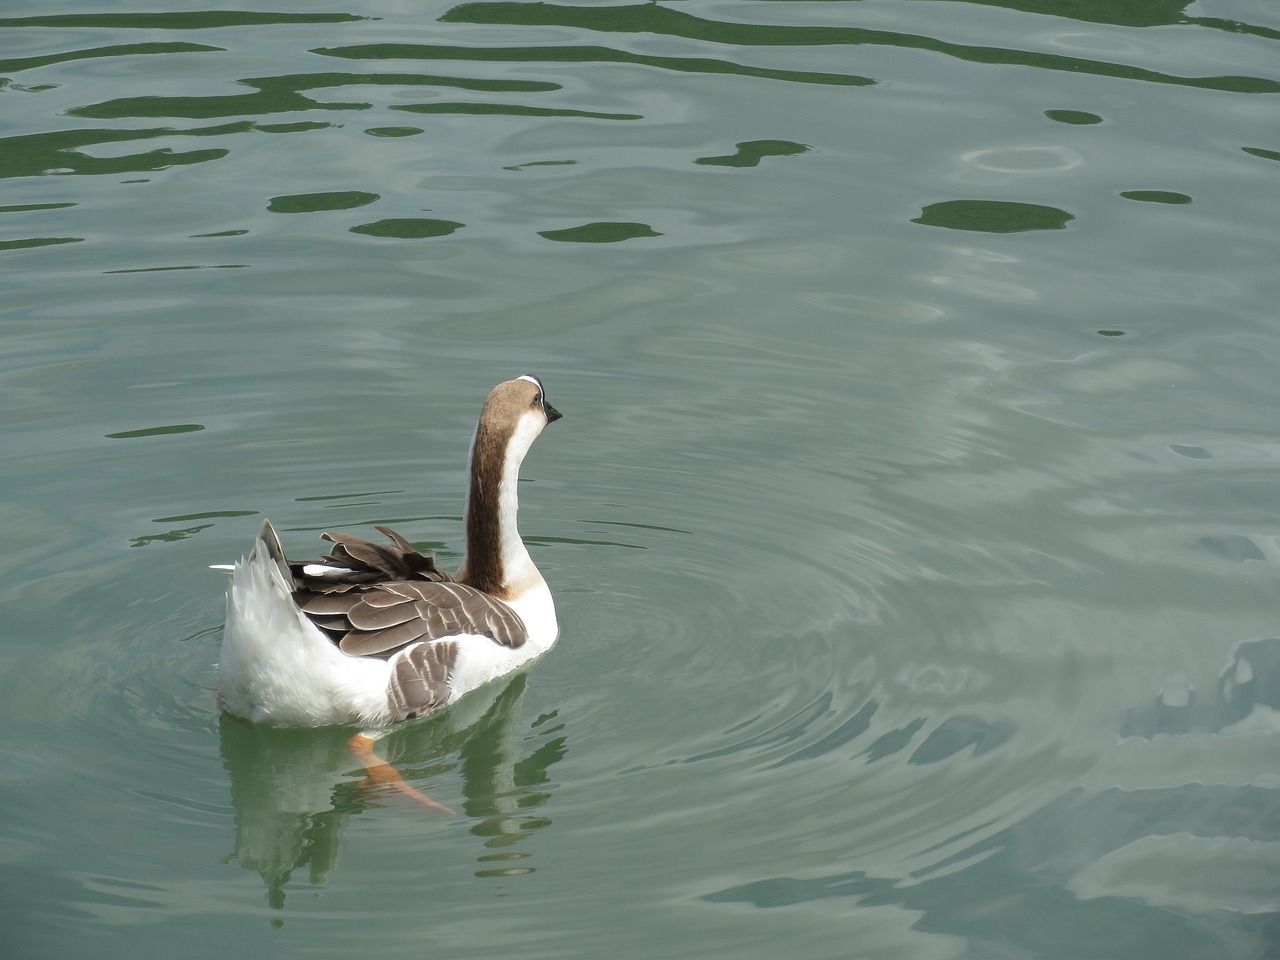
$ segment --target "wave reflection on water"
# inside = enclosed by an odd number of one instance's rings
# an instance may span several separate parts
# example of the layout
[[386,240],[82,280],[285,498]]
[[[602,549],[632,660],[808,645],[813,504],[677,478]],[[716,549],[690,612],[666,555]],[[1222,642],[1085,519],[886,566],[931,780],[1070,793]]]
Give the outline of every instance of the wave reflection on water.
[[[593,96],[574,74],[583,63],[597,71],[623,65],[669,72],[738,77],[781,83],[872,86],[883,78],[834,70],[787,70],[742,61],[775,47],[816,48],[815,63],[845,59],[850,48],[883,47],[921,51],[974,63],[1010,65],[1250,94],[1279,92],[1280,81],[1266,76],[1215,74],[1191,77],[1142,66],[1151,57],[1134,47],[1132,63],[1053,53],[1068,42],[1064,32],[1045,42],[1031,34],[1027,50],[968,44],[897,31],[836,24],[857,14],[857,7],[824,5],[814,10],[787,5],[785,14],[833,22],[812,24],[713,19],[684,8],[639,4],[598,7],[544,3],[474,2],[443,9],[429,40],[380,39],[300,48],[299,41],[398,31],[374,17],[343,13],[255,13],[231,10],[182,13],[90,13],[0,18],[0,27],[22,54],[0,61],[5,90],[21,95],[15,116],[24,132],[0,138],[0,176],[155,174],[179,166],[233,160],[246,135],[321,134],[357,113],[388,118],[386,123],[369,125],[370,134],[384,128],[408,137],[427,133],[392,121],[396,113],[426,116],[557,118],[615,122],[657,119],[637,97],[598,95],[610,86],[602,81]],[[1173,0],[1122,13],[1077,3],[1072,16],[1117,28],[1177,26],[1237,39],[1276,40],[1275,30],[1227,19],[1184,16],[1183,3]],[[362,62],[368,70],[253,75],[227,73],[275,40],[284,41],[293,55],[273,58],[293,63],[298,56]],[[172,126],[86,126],[76,120],[134,121],[146,119],[180,121]],[[130,42],[141,30],[186,35],[185,40]],[[425,73],[403,68],[418,62],[458,64],[454,71]],[[940,4],[939,32],[948,33],[961,22]],[[529,45],[511,41],[526,32],[554,37],[554,42]],[[30,130],[33,120],[56,113],[61,119],[54,129]],[[164,141],[151,149],[130,153],[117,148],[140,141]],[[30,246],[69,242],[79,237],[30,237]],[[518,75],[530,68],[555,71],[556,81]],[[992,6],[1039,13],[1038,4],[953,5]],[[89,44],[67,50],[63,36],[90,37]],[[678,52],[658,56],[650,51],[658,38]],[[775,7],[757,3],[748,9],[766,19]],[[218,145],[189,147],[188,138],[212,138]],[[581,41],[602,34],[615,40],[610,46]],[[403,237],[447,236],[448,232],[410,231]],[[241,91],[213,94],[205,91],[230,85]],[[154,61],[175,59],[172,69],[157,68]],[[73,71],[81,63],[91,68],[86,78]],[[231,122],[185,126],[187,120]],[[733,56],[707,57],[710,48]],[[498,74],[476,76],[478,66]]]
[[[619,644],[606,655],[625,672],[654,678],[647,694],[657,731],[635,734],[618,757],[618,774],[636,790],[655,790],[673,831],[690,831],[728,853],[724,873],[761,878],[699,890],[707,903],[776,908],[900,904],[932,932],[1011,941],[1036,955],[1062,943],[1061,924],[1088,928],[1069,942],[1086,952],[1110,939],[1188,957],[1267,939],[1272,917],[1260,879],[1275,867],[1274,775],[1263,770],[1280,698],[1280,640],[1224,636],[1220,624],[1253,588],[1236,579],[1238,564],[1262,557],[1267,536],[1205,540],[1205,515],[1181,502],[1190,478],[1181,465],[1202,454],[1166,437],[1108,425],[1061,398],[1077,391],[1082,404],[1116,359],[1101,351],[1070,363],[1013,362],[939,337],[911,390],[876,395],[882,383],[848,380],[838,359],[863,350],[860,371],[891,370],[902,341],[873,331],[888,319],[863,314],[842,335],[793,317],[784,335],[763,319],[708,319],[696,346],[678,338],[648,343],[671,379],[645,416],[694,424],[680,462],[646,478],[642,456],[607,446],[599,452],[627,467],[616,501],[661,503],[660,523],[689,528],[687,534],[635,533],[649,555],[618,560],[627,583],[646,565],[661,564],[654,592],[665,600],[640,626],[619,626],[636,597],[599,595],[587,630],[606,630]],[[731,356],[741,377],[687,410],[708,361]],[[1211,877],[1165,886],[1160,878],[1209,861],[1252,879],[1222,888]],[[1264,483],[1275,456],[1260,453],[1254,468],[1237,463],[1223,488]],[[1025,430],[1015,457],[1009,437],[1032,419],[1074,410],[1079,418]],[[1158,401],[1137,390],[1129,415],[1149,426]],[[1229,903],[1249,918],[1239,926],[1198,915]],[[578,708],[587,725],[612,709],[603,703]],[[1172,935],[1168,909],[1193,911]],[[1141,568],[1113,578],[1138,554]]]

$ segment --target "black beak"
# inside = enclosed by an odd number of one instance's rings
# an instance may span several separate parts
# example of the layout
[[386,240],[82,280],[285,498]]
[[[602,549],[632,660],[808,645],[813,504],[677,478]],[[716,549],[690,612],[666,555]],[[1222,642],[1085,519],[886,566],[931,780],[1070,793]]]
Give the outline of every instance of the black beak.
[[551,405],[548,403],[544,402],[543,407],[548,423],[561,419],[563,415]]

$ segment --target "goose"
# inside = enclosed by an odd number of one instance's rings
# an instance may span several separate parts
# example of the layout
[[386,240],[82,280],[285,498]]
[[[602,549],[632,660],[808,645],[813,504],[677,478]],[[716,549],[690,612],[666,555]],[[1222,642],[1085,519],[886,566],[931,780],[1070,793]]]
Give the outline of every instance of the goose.
[[485,402],[470,446],[465,517],[466,551],[460,568],[452,577],[392,529],[375,527],[390,543],[375,542],[346,533],[326,532],[321,537],[335,546],[318,561],[289,561],[270,520],[264,521],[248,555],[232,566],[220,566],[232,574],[218,668],[220,706],[225,713],[253,722],[281,726],[359,725],[365,730],[349,741],[375,783],[396,779],[371,752],[379,730],[442,710],[473,690],[534,660],[553,646],[559,630],[551,593],[517,530],[519,468],[535,439],[562,415],[547,401],[541,380],[529,374],[496,385]]

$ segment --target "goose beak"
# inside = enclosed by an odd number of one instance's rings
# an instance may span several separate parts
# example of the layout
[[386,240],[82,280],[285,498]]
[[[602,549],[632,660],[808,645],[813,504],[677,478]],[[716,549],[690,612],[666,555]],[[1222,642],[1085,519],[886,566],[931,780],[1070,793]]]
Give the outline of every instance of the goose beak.
[[548,423],[561,419],[563,415],[558,410],[548,403],[544,402],[543,407]]

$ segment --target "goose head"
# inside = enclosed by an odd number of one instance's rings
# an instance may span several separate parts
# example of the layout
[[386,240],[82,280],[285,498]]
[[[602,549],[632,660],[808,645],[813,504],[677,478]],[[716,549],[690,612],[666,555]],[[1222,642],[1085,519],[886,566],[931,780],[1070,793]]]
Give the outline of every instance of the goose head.
[[499,384],[490,393],[482,409],[472,453],[473,459],[486,459],[503,462],[509,466],[521,462],[534,441],[548,424],[561,418],[562,414],[546,401],[545,391],[540,380],[533,375],[524,375]]

